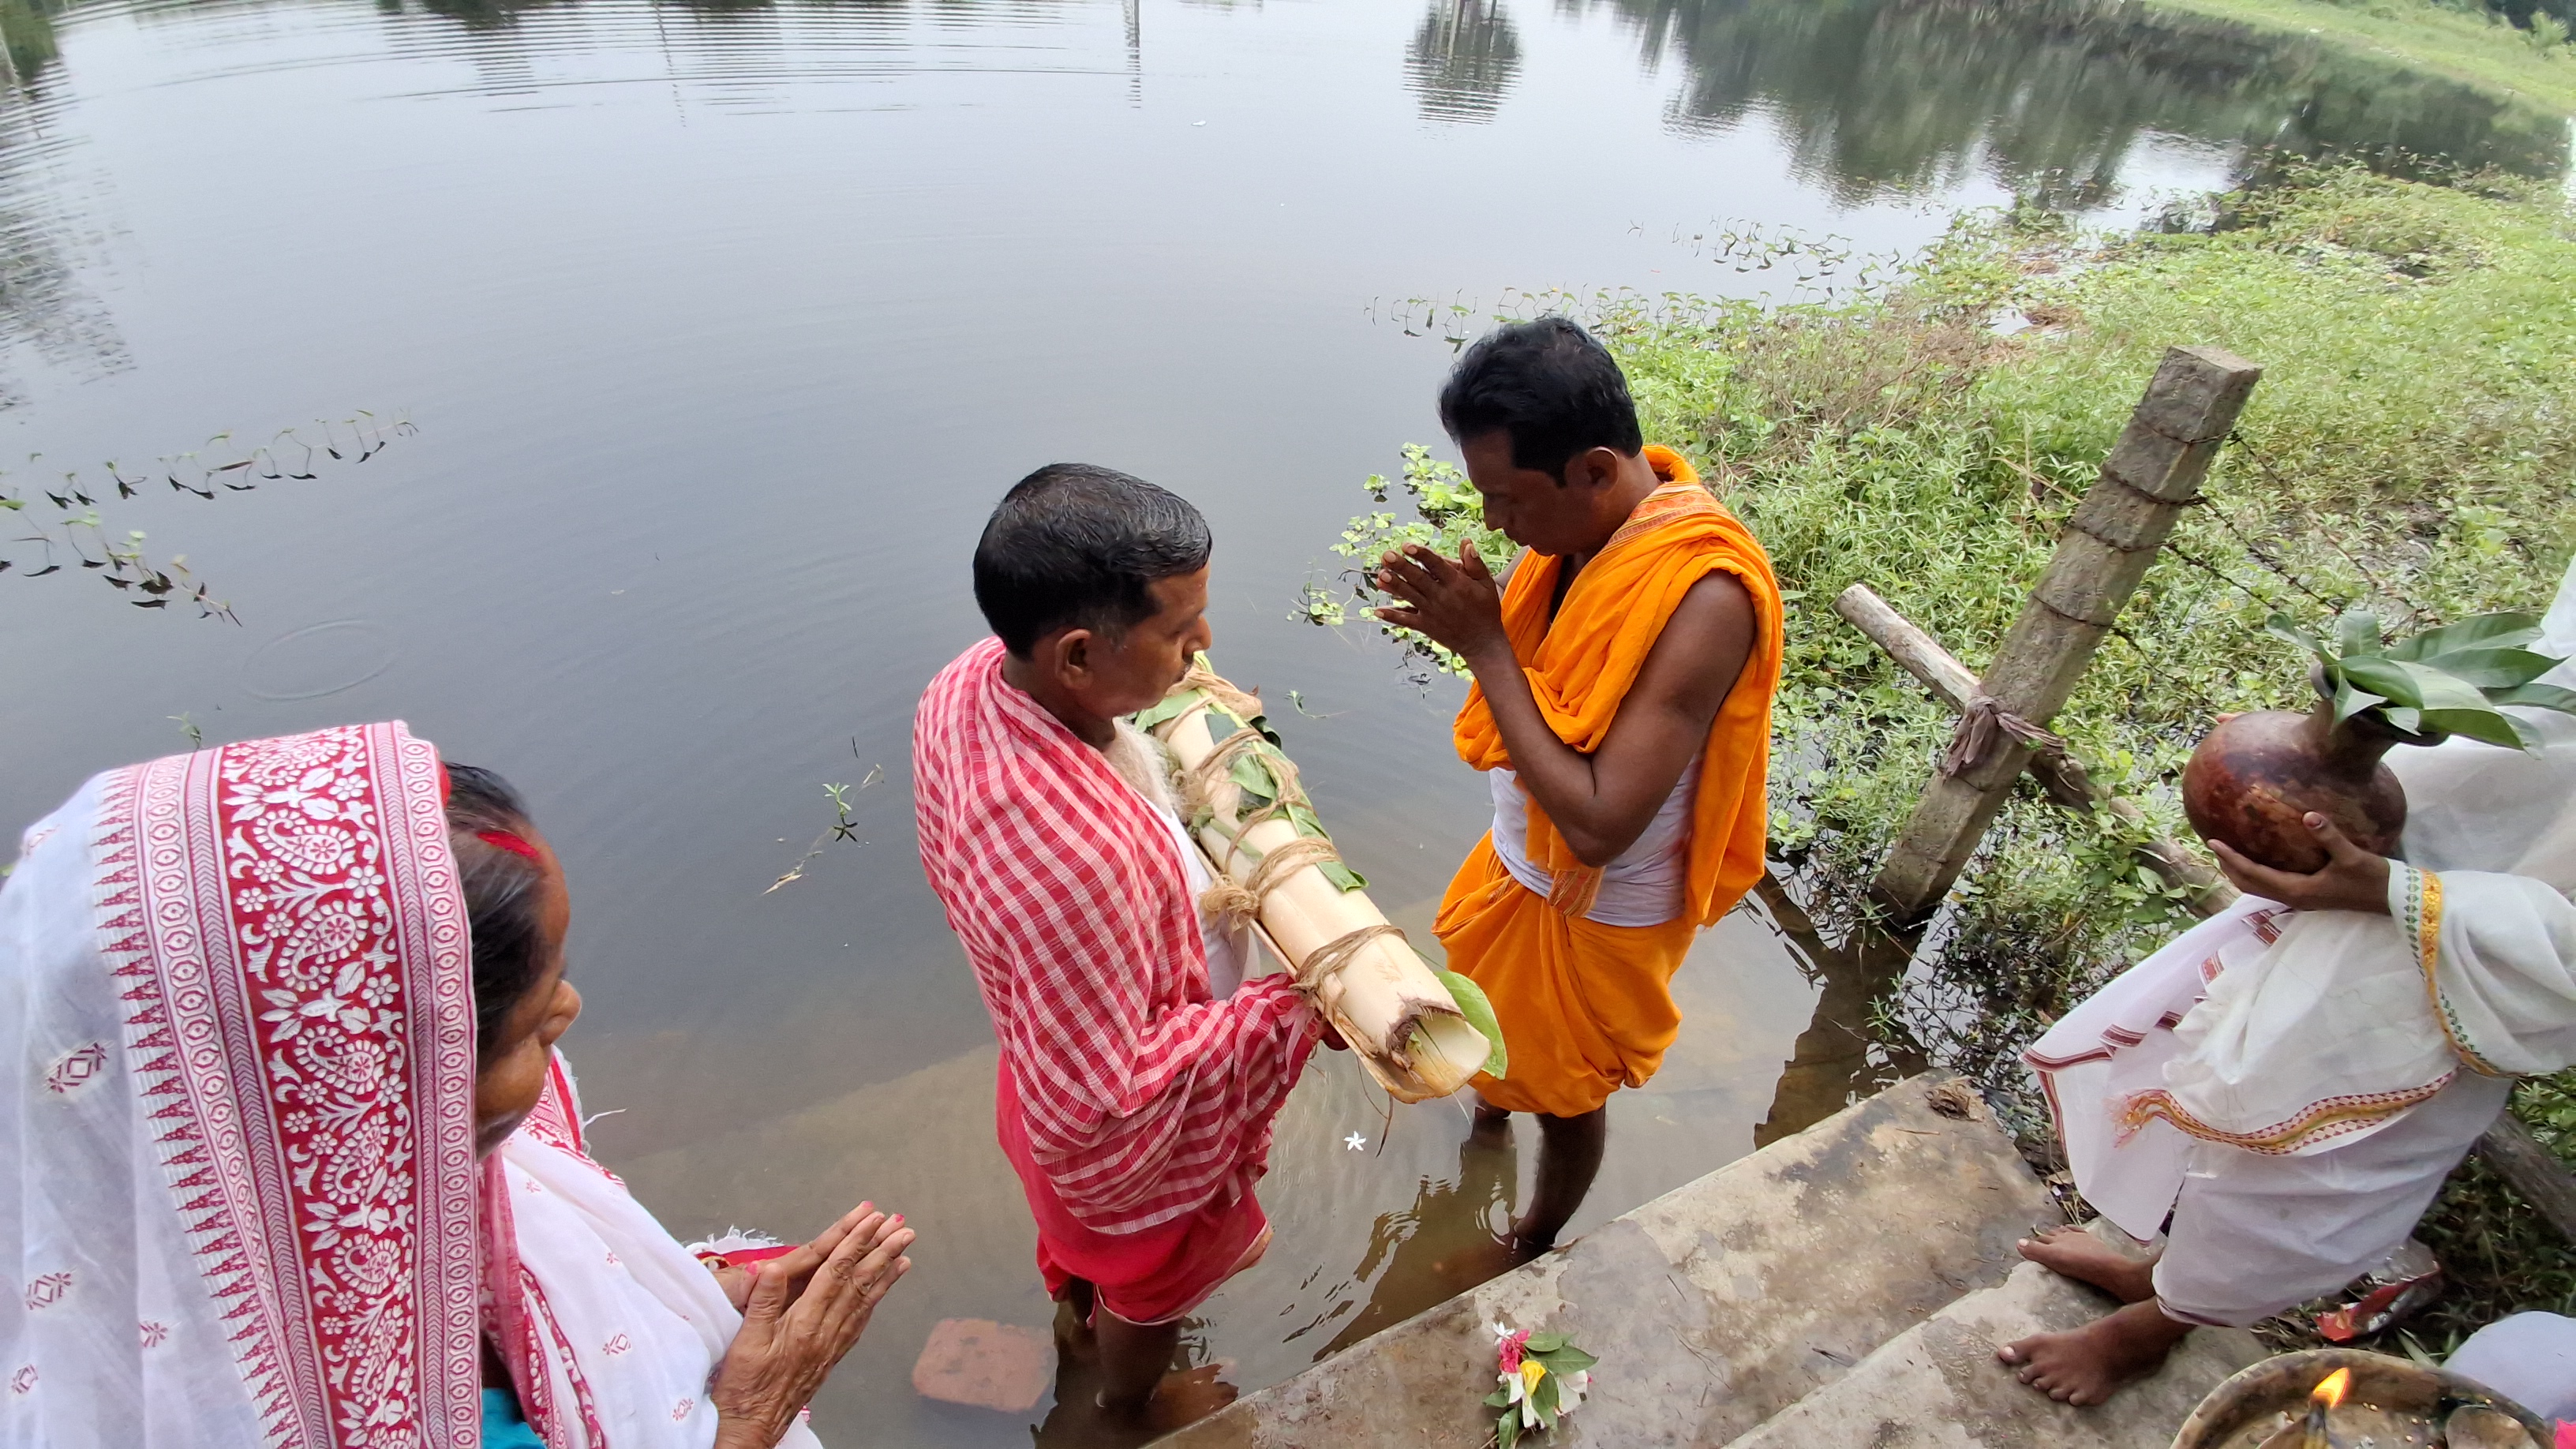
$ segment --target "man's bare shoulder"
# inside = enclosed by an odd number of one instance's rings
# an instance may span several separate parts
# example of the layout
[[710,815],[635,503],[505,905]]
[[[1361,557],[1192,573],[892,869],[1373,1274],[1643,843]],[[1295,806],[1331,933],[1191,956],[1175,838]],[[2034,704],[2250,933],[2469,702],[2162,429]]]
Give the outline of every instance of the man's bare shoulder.
[[1703,704],[1710,715],[1729,692],[1747,660],[1761,624],[1752,592],[1733,571],[1717,570],[1703,576],[1688,589],[1665,624],[1640,673],[1637,688],[1651,697],[1659,696],[1696,715]]

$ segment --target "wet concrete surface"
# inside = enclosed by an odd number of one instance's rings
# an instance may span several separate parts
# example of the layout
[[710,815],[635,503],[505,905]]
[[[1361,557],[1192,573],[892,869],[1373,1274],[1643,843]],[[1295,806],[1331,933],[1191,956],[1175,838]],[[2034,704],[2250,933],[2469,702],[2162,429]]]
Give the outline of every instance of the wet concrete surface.
[[1600,1358],[1592,1397],[1549,1441],[1556,1445],[1724,1445],[1850,1371],[1886,1343],[1964,1295],[1999,1284],[2018,1261],[2013,1243],[2057,1212],[2004,1133],[1973,1106],[1965,1119],[1939,1110],[1921,1076],[1627,1213],[1562,1250],[1484,1284],[1165,1441],[1176,1449],[1273,1449],[1338,1443],[1472,1449],[1485,1441],[1494,1416],[1477,1401],[1494,1387],[1495,1325],[1563,1333]]

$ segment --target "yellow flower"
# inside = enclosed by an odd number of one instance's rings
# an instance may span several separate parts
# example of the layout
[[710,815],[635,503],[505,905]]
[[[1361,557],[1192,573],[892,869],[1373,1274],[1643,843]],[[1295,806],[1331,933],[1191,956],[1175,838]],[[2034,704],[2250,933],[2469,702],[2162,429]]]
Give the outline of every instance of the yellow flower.
[[1525,1358],[1521,1366],[1520,1373],[1526,1390],[1533,1390],[1545,1373],[1545,1367],[1535,1358]]

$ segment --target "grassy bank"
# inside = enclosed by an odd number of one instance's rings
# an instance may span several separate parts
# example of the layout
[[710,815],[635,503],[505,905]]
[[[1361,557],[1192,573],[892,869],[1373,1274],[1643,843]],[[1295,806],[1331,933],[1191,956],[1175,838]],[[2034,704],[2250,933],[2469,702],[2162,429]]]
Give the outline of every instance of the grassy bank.
[[2239,22],[2285,32],[2310,34],[2345,49],[2397,59],[2411,68],[2446,76],[2484,89],[2511,94],[2563,113],[2576,112],[2576,50],[2564,42],[2564,29],[2547,16],[2533,29],[2517,29],[2493,11],[2414,0],[2362,0],[2352,4],[2329,0],[2139,0],[2151,12],[2193,15]]
[[[1764,540],[1792,597],[1774,786],[1774,847],[1812,876],[1863,880],[1907,815],[1952,726],[1949,714],[1826,606],[1843,587],[1865,581],[1975,667],[1988,659],[2166,347],[2216,343],[2268,369],[2206,487],[2055,725],[2111,788],[2140,802],[2158,833],[2189,840],[2174,785],[2191,747],[2219,711],[2305,706],[2304,663],[2260,627],[2276,608],[2311,622],[2358,603],[2408,625],[2546,603],[2576,547],[2576,217],[2553,185],[2498,180],[2433,187],[2349,170],[2314,170],[2210,201],[2163,232],[2088,240],[2044,214],[1972,216],[1884,288],[1850,301],[1783,306],[1613,295],[1578,306],[1623,359],[1653,437],[1684,448]],[[2058,811],[2025,782],[1955,895],[1935,963],[1886,1019],[1979,1080],[2025,1133],[2045,1126],[2010,1051],[2190,918],[2107,823]],[[2576,1259],[2499,1186],[2470,1169],[2426,1228],[2466,1284],[2426,1330],[2438,1341],[2512,1306],[2563,1307],[2576,1286]],[[1412,479],[1430,524],[1383,512],[1358,527],[1355,549],[1391,532],[1472,531],[1472,495],[1423,458]],[[2521,1105],[2538,1125],[2576,1130],[2565,1080],[2528,1089]]]

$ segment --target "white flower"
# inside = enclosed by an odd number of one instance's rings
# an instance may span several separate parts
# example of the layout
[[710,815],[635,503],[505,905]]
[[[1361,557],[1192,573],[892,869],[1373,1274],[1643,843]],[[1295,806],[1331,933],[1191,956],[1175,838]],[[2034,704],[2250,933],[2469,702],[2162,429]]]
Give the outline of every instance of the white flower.
[[1577,1370],[1560,1376],[1559,1402],[1557,1412],[1560,1417],[1571,1413],[1582,1401],[1588,1391],[1589,1371]]

